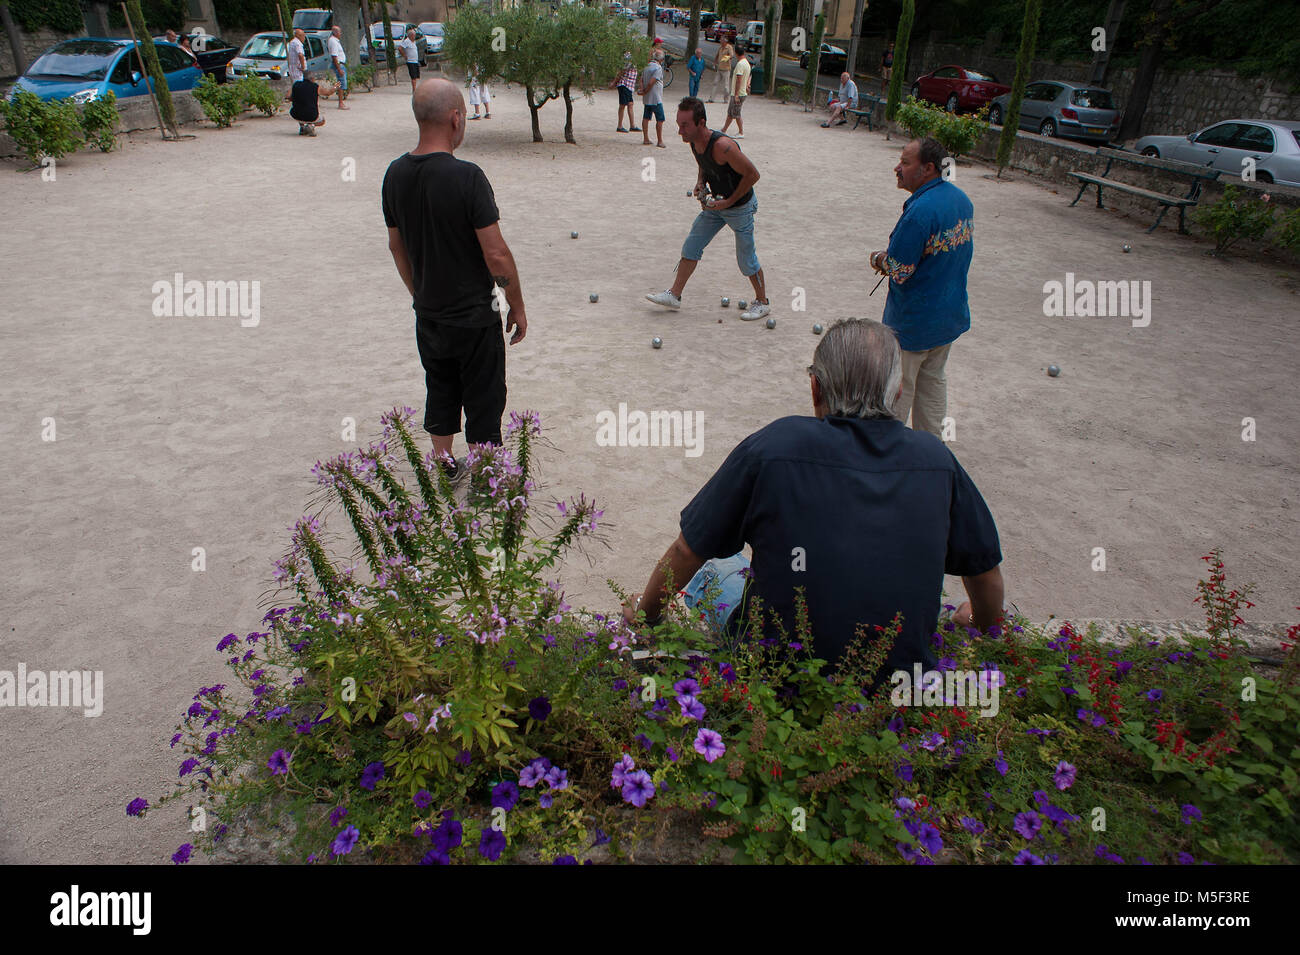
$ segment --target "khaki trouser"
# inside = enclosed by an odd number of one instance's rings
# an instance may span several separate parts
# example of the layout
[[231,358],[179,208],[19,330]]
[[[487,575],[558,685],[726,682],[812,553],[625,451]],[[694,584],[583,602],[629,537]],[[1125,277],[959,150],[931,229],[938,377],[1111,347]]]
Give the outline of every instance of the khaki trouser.
[[724,103],[730,99],[731,91],[731,74],[729,68],[725,70],[721,69],[715,70],[715,78],[712,89],[708,98],[712,100],[716,100],[720,91],[724,94],[722,98]]
[[943,419],[946,415],[946,375],[945,368],[951,346],[951,344],[920,352],[902,351],[903,374],[901,395],[895,408],[895,417],[907,425],[910,411],[913,430],[924,430],[941,437]]

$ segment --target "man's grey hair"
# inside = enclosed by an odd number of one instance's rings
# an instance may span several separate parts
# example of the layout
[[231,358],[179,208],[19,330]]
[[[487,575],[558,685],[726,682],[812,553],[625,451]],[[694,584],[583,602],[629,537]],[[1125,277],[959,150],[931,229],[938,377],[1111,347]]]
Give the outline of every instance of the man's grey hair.
[[942,173],[944,159],[948,158],[949,154],[943,145],[931,136],[917,140],[919,145],[918,152],[918,160],[922,166],[933,163],[936,173]]
[[827,414],[836,416],[881,419],[893,417],[894,405],[902,379],[902,362],[899,344],[893,330],[874,320],[850,318],[833,324],[815,350],[810,373],[817,379]]
[[659,61],[663,61],[665,56],[664,52],[660,49],[656,49],[652,55],[654,60]]

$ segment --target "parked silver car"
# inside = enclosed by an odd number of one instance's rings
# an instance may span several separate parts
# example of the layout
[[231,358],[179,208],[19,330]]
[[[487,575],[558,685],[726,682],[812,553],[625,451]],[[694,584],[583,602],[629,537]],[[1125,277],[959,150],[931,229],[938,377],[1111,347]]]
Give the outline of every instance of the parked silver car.
[[[247,41],[237,56],[226,65],[227,78],[236,78],[249,73],[260,75],[269,79],[288,79],[288,60],[286,43],[283,34],[276,32],[257,33]],[[327,55],[322,38],[316,34],[308,34],[304,42],[304,51],[308,71],[322,73],[329,70],[333,59]]]
[[1134,145],[1134,150],[1145,155],[1184,161],[1212,167],[1230,175],[1240,176],[1249,165],[1246,160],[1253,159],[1256,181],[1300,187],[1300,122],[1292,121],[1235,119],[1221,122],[1186,136],[1149,136],[1139,139]]
[[[1070,82],[1046,80],[1027,84],[1021,107],[1018,127],[1051,137],[1067,137],[1103,142],[1107,142],[1117,136],[1122,113],[1109,90]],[[995,125],[1002,125],[1010,97],[1009,93],[994,98],[990,104],[989,121]]]

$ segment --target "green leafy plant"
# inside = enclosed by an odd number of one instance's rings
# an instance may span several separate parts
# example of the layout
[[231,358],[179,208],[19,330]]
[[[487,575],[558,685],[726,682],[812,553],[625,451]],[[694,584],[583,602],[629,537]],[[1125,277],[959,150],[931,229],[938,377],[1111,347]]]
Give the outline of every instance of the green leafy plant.
[[282,97],[265,78],[253,73],[247,73],[235,83],[242,107],[256,109],[266,116],[274,116],[282,106]]
[[350,66],[348,70],[349,90],[354,91],[363,86],[368,91],[373,91],[375,84],[375,66],[368,65]]
[[200,105],[208,119],[220,128],[230,127],[236,118],[244,109],[244,91],[247,87],[242,86],[242,80],[234,83],[219,83],[209,74],[205,74],[201,80],[193,89],[193,97]]
[[19,89],[11,102],[0,101],[0,114],[3,118],[6,131],[34,165],[39,165],[42,157],[61,158],[77,150],[84,141],[82,122],[75,105],[68,99],[44,101],[28,90]]
[[907,56],[915,15],[915,0],[903,0],[894,43],[894,59],[888,88],[886,110],[886,120],[895,121],[900,104],[905,73],[907,66]]
[[808,109],[815,106],[814,98],[819,70],[821,47],[825,32],[825,15],[819,12],[814,19],[813,34],[809,54],[808,65],[802,90],[803,101]]
[[1279,227],[1275,240],[1278,245],[1292,252],[1300,252],[1300,207],[1295,207],[1280,216]]
[[1274,217],[1274,208],[1235,185],[1230,184],[1225,187],[1222,199],[1208,206],[1200,206],[1192,212],[1192,219],[1217,241],[1213,254],[1220,255],[1242,239],[1262,239],[1273,225]]
[[1032,65],[1039,27],[1042,0],[1026,0],[1015,75],[1007,104],[1005,120],[997,148],[996,161],[999,176],[1010,160],[1015,142],[1024,92]]
[[782,84],[777,87],[776,92],[783,104],[795,99],[798,94],[794,88],[787,84]]
[[981,140],[988,128],[987,107],[974,114],[954,114],[910,96],[898,109],[895,118],[897,123],[914,138],[934,137],[954,157],[969,154]]
[[110,90],[103,96],[85,104],[81,110],[81,123],[86,142],[98,148],[103,152],[111,151],[116,144],[116,135],[120,122],[120,115],[117,107],[115,94]]

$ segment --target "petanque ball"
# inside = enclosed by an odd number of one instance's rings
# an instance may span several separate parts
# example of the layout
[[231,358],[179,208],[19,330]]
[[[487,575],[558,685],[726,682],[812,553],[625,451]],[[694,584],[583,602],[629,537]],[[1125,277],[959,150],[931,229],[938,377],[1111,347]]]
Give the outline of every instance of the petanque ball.
[[1055,377],[1059,376],[1060,372],[1060,368],[1054,364],[1048,366],[1047,372],[1050,377]]
[[658,349],[662,347],[662,342],[661,338],[657,337],[652,338],[651,344],[653,348]]
[[592,303],[596,303],[598,300],[598,293],[591,293],[589,296],[589,301]]
[[1131,246],[1127,244],[1122,246],[1122,250],[1125,254],[1131,252]]
[[578,237],[578,232],[576,231],[572,231],[571,234],[571,239],[577,239]]
[[721,306],[725,308],[730,306],[730,301],[729,297],[721,297]]
[[737,301],[738,309],[745,310],[748,308],[748,302],[743,299]]
[[769,317],[766,321],[766,327],[769,329],[774,329],[776,326],[776,318]]
[[818,335],[822,334],[823,330],[823,326],[820,324],[814,324],[812,329],[814,334]]

